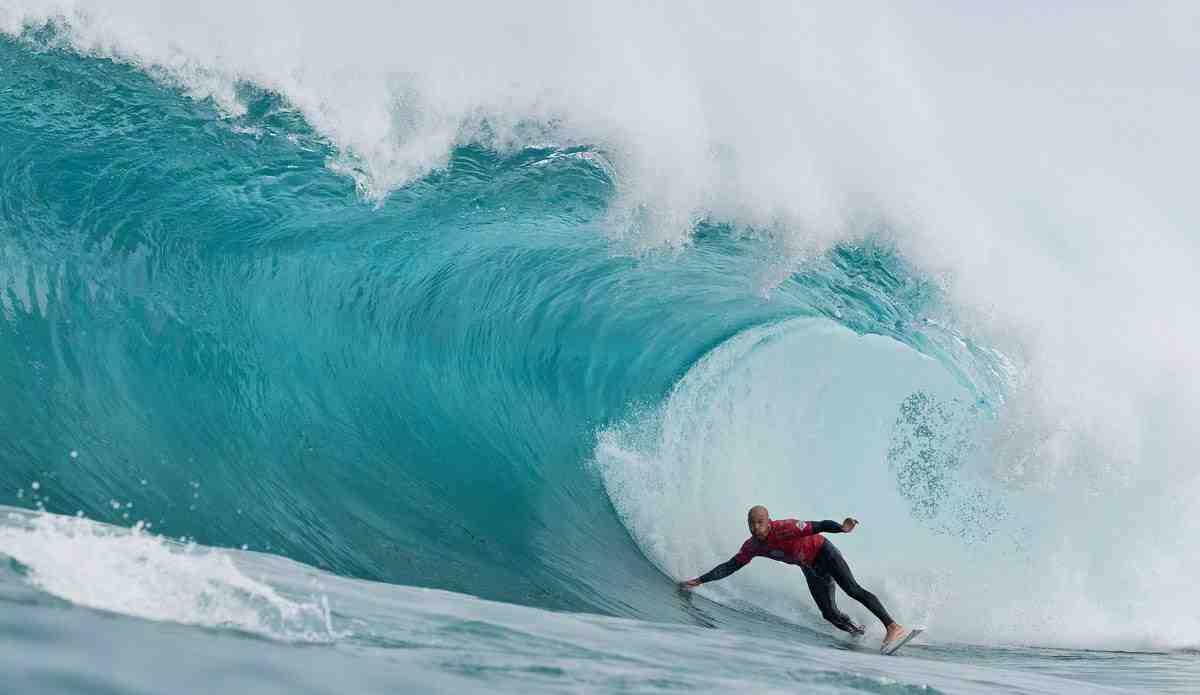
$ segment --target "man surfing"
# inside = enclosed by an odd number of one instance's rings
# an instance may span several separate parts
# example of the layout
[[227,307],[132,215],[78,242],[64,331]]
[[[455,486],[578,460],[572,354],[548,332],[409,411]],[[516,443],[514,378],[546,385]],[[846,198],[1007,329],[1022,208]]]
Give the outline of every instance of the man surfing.
[[723,579],[749,563],[754,557],[762,556],[790,564],[799,565],[804,573],[812,596],[825,619],[839,629],[858,636],[865,631],[837,608],[835,598],[835,582],[850,596],[868,608],[883,624],[886,630],[881,650],[890,654],[889,646],[902,644],[908,635],[904,627],[892,619],[875,595],[859,585],[839,550],[820,533],[850,533],[859,523],[851,517],[840,523],[828,520],[800,522],[794,519],[772,520],[764,506],[754,506],[748,512],[747,521],[751,536],[736,555],[701,576],[678,583],[681,589],[691,589],[707,582]]

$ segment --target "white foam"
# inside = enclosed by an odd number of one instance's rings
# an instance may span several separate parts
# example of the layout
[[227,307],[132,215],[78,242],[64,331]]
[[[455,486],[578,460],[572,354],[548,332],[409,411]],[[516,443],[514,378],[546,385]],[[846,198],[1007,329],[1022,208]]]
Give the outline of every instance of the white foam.
[[8,510],[0,524],[0,553],[20,562],[33,586],[75,604],[152,620],[235,629],[290,642],[326,642],[337,638],[330,623],[328,607],[321,597],[287,598],[270,586],[243,573],[234,562],[231,552],[171,540],[145,532],[140,525],[130,530],[76,517]]

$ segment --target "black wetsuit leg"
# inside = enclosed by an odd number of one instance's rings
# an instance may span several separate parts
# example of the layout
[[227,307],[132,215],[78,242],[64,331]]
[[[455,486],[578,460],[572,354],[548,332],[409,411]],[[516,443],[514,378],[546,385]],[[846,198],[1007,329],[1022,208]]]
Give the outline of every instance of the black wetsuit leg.
[[835,596],[835,581],[833,577],[816,569],[802,566],[810,592],[821,613],[822,617],[839,629],[854,634],[862,634],[863,630],[837,608]]
[[[840,552],[827,538],[814,562],[813,571],[818,574],[828,576],[850,596],[865,606],[886,626],[894,622],[875,595],[860,586],[856,581],[848,565]],[[832,580],[830,586],[830,603],[832,606]],[[814,590],[814,600],[818,596]],[[810,591],[813,586],[810,580]],[[818,606],[822,605],[819,599]],[[810,572],[806,571],[806,577]]]

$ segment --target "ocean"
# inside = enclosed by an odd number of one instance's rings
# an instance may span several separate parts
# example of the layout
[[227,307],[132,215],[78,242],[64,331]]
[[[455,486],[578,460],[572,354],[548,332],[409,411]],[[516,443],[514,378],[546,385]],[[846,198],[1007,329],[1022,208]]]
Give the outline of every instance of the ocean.
[[[1035,693],[1200,691],[1200,623],[1194,547],[1200,536],[1200,357],[1189,346],[1200,334],[1200,201],[1191,190],[1200,99],[1194,7],[940,7],[852,2],[843,7],[527,3],[516,6],[216,2],[176,8],[149,1],[0,0],[0,693],[354,692],[594,692]],[[688,594],[675,585],[730,558],[746,538],[745,509],[757,503],[778,518],[860,520],[853,534],[828,536],[899,621],[928,630],[894,658],[878,655],[882,626],[844,594],[838,604],[869,630],[855,641],[822,621],[797,568],[764,560]]]

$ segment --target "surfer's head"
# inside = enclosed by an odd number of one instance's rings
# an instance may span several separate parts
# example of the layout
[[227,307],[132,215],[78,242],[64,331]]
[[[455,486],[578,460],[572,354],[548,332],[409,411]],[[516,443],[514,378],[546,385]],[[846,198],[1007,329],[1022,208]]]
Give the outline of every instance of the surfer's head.
[[765,541],[769,534],[771,521],[768,510],[763,506],[757,505],[750,508],[747,514],[747,522],[751,535],[759,541]]

